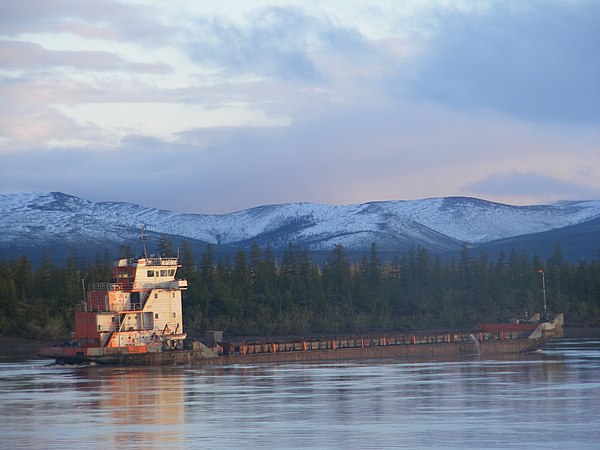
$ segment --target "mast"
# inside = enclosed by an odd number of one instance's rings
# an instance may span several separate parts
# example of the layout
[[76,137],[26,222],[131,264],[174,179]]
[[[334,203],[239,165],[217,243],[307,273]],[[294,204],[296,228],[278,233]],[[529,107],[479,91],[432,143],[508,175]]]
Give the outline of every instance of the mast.
[[546,294],[545,279],[544,270],[539,268],[538,272],[541,273],[542,279],[542,283],[543,303],[543,314],[544,318],[547,317],[547,305]]
[[143,223],[141,226],[141,231],[140,240],[141,240],[143,244],[144,258],[147,258],[147,254],[146,241],[148,240],[148,236],[144,233],[144,229],[145,227]]
[[83,299],[84,311],[87,311],[88,309],[86,293],[85,284],[85,280],[83,277],[81,280],[82,285]]

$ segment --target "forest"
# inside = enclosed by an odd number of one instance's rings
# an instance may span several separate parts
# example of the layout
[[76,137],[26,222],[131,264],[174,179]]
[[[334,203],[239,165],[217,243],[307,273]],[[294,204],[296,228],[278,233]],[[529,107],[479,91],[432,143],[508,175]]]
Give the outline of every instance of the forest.
[[[184,321],[187,333],[195,337],[210,329],[220,329],[231,335],[299,335],[441,328],[469,328],[483,321],[504,321],[541,311],[543,305],[542,270],[545,278],[548,309],[554,312],[564,312],[567,326],[600,326],[600,261],[572,263],[565,261],[558,245],[551,257],[544,261],[513,250],[492,259],[484,253],[473,255],[466,244],[455,260],[443,260],[420,246],[382,263],[375,245],[360,259],[351,261],[344,246],[337,245],[322,263],[314,263],[309,251],[290,244],[282,255],[275,257],[271,249],[255,245],[247,251],[240,250],[231,258],[216,259],[210,246],[200,255],[195,255],[184,241],[177,276],[188,280],[189,286],[183,297]],[[86,284],[111,280],[112,259],[107,252],[84,262],[74,253],[59,267],[47,254],[36,268],[25,256],[0,264],[0,334],[39,339],[58,339],[70,337],[74,308],[83,301]],[[166,238],[160,238],[159,247],[163,255],[175,254],[172,245]],[[120,257],[133,257],[130,247],[122,247]]]

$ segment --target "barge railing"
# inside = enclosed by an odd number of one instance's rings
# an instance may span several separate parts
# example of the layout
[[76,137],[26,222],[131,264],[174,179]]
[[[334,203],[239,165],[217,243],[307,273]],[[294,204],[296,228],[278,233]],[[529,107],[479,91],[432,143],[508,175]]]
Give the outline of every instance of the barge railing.
[[531,335],[532,330],[527,331],[512,331],[482,332],[476,331],[461,333],[427,334],[406,334],[377,337],[306,339],[284,342],[271,341],[259,342],[219,343],[220,351],[224,354],[248,354],[328,350],[355,348],[386,347],[409,345],[446,343],[447,344],[473,344],[488,341],[517,340],[527,339]]

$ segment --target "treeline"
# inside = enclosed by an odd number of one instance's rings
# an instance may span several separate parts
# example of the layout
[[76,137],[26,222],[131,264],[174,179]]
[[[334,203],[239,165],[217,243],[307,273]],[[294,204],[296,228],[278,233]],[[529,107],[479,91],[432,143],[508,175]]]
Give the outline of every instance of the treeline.
[[[221,329],[230,334],[246,335],[259,334],[274,335],[342,332],[346,333],[424,328],[469,327],[481,321],[503,321],[540,311],[543,304],[541,270],[545,273],[547,301],[550,310],[565,313],[568,326],[600,326],[600,261],[573,263],[566,262],[558,246],[550,259],[544,261],[513,250],[493,260],[485,254],[473,255],[466,244],[457,260],[445,261],[422,248],[415,248],[391,261],[381,262],[375,244],[359,262],[351,262],[344,247],[336,246],[322,264],[315,263],[307,250],[290,245],[280,258],[276,258],[271,250],[254,245],[248,252],[240,251],[232,258],[216,260],[210,245],[202,255],[195,255],[184,242],[178,276],[189,280],[189,289],[184,294],[184,319],[188,333],[195,334],[208,329]],[[111,262],[107,254],[82,263],[74,253],[62,267],[55,266],[48,257],[35,270],[26,257],[0,264],[0,334],[41,338],[55,338],[69,335],[74,309],[84,299],[82,279],[89,283],[111,280]],[[172,245],[165,239],[161,239],[160,247],[164,255],[172,254]],[[130,249],[122,248],[121,257],[131,257]]]
[[52,339],[62,337],[68,337],[73,325],[73,315],[75,306],[83,301],[84,291],[82,279],[95,282],[111,280],[112,266],[107,254],[83,265],[78,259],[76,254],[72,254],[63,266],[57,266],[48,255],[44,256],[39,266],[35,270],[29,259],[24,256],[9,262],[0,262],[0,334],[43,339]]

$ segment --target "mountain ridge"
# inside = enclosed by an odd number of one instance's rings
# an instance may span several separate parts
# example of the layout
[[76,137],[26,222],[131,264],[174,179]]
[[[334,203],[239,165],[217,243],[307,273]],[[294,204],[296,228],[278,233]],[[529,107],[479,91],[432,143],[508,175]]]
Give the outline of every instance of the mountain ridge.
[[[279,250],[286,248],[290,242],[313,251],[329,251],[339,243],[351,251],[367,251],[373,241],[381,251],[400,253],[411,247],[422,246],[435,253],[456,252],[465,243],[473,247],[493,248],[495,243],[524,242],[528,236],[535,236],[539,245],[540,234],[550,233],[560,237],[560,231],[575,227],[574,233],[581,233],[600,219],[600,201],[563,201],[549,205],[514,206],[470,197],[443,197],[418,200],[389,200],[347,205],[326,205],[303,202],[260,206],[225,214],[184,214],[122,202],[94,202],[59,192],[0,194],[0,224],[4,230],[0,238],[1,253],[21,247],[32,248],[50,242],[56,245],[75,247],[83,245],[111,247],[136,242],[142,223],[150,233],[194,241],[198,245],[210,244],[234,248],[249,248],[253,243]],[[599,232],[590,234],[595,240]]]

